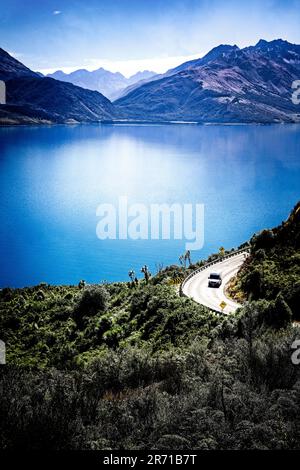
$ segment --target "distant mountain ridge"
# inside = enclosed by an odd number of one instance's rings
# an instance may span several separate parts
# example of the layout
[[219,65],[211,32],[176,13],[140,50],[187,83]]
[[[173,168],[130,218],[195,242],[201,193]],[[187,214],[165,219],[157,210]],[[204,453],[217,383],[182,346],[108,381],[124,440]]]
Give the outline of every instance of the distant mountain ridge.
[[213,60],[219,57],[234,51],[238,51],[239,50],[238,46],[224,45],[223,44],[214,48],[210,51],[202,58],[192,60],[184,63],[174,68],[167,71],[165,75],[172,75],[183,70],[204,65]]
[[60,70],[46,76],[59,80],[72,83],[83,88],[98,91],[111,100],[116,99],[125,88],[142,80],[151,78],[155,76],[155,72],[151,72],[146,70],[137,73],[128,78],[127,78],[119,72],[113,73],[101,67],[94,71],[89,71],[85,69],[80,69],[67,74]]
[[153,77],[144,78],[142,82],[138,82],[130,85],[126,88],[119,94],[119,98],[122,98],[133,91],[140,87],[140,86],[150,82],[159,80],[165,77],[173,75],[176,73],[194,66],[198,65],[203,65],[214,58],[222,54],[227,53],[238,48],[237,46],[225,45],[221,45],[214,48],[210,51],[202,58],[192,60],[185,62],[174,68],[170,69],[164,74],[158,74]]
[[[240,49],[235,45],[220,45],[201,58],[186,62],[162,74],[142,79],[123,90],[121,97],[112,103],[99,92],[86,89],[65,81],[41,76],[26,67],[0,48],[0,79],[6,82],[8,105],[0,105],[0,124],[59,122],[60,123],[111,121],[115,120],[130,121],[167,121],[207,123],[287,123],[300,122],[300,107],[292,101],[292,83],[300,78],[300,46],[280,39],[268,42],[262,39],[256,45]],[[122,75],[98,69],[97,74],[111,74],[115,80],[122,80]],[[76,80],[86,79],[86,70],[75,71]],[[57,72],[59,78],[64,78],[63,72]],[[141,73],[131,79],[141,79]]]
[[0,51],[0,79],[6,82],[7,105],[0,105],[0,124],[46,123],[64,123],[91,122],[107,120],[111,120],[116,117],[117,113],[111,102],[99,92],[87,90],[71,84],[45,77],[41,77],[39,73],[33,72],[11,56],[1,48]]
[[300,47],[280,39],[268,42],[262,39],[254,46],[240,49],[236,46],[220,46],[214,49],[201,59],[190,61],[160,76],[146,82],[140,86],[134,86],[124,95],[114,103],[129,119],[152,120],[209,122],[213,123],[220,122],[300,122],[300,107],[292,103],[292,82],[300,78]]

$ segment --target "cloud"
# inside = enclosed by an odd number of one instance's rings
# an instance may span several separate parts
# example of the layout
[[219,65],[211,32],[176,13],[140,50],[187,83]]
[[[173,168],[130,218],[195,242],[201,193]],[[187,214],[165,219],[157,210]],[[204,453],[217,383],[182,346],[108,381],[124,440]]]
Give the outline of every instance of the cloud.
[[54,10],[53,13],[53,15],[58,15],[62,13],[60,10]]

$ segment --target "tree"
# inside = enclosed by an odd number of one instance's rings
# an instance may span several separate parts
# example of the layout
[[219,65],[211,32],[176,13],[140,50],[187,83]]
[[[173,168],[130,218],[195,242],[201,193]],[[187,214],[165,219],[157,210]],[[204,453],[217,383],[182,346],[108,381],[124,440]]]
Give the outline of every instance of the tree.
[[179,261],[182,267],[183,265],[186,269],[186,264],[188,260],[189,264],[190,267],[191,263],[191,259],[190,250],[187,250],[186,252],[179,257]]
[[257,250],[261,248],[263,249],[267,249],[267,250],[273,247],[274,245],[275,240],[274,233],[272,230],[264,230],[257,235],[256,235],[252,238],[251,242],[254,246],[255,250]]
[[219,249],[219,254],[222,258],[225,254],[225,249],[222,245]]
[[86,281],[84,280],[80,280],[78,284],[78,288],[81,289],[83,289],[86,285]]
[[300,314],[299,310],[300,300],[300,281],[294,283],[293,284],[289,289],[285,296],[288,303],[293,313],[296,320],[300,320]]
[[257,268],[253,269],[255,270],[249,272],[249,273],[242,282],[244,288],[249,297],[249,300],[256,300],[260,298],[262,294],[262,290],[263,276],[261,270]]
[[271,303],[266,316],[267,322],[269,325],[279,329],[279,328],[283,328],[287,326],[291,322],[293,314],[290,308],[284,299],[281,293],[279,293],[276,298],[275,301]]
[[151,275],[151,274],[148,267],[146,266],[148,265],[144,265],[141,269],[141,271],[144,275],[146,283],[147,285],[149,280],[149,279]]
[[130,270],[128,273],[129,277],[130,278],[132,283],[133,283],[135,278],[135,274],[134,270]]
[[163,263],[159,262],[161,263],[156,263],[156,266],[157,274],[160,274],[162,272],[164,264],[163,266]]
[[186,261],[190,262],[189,263],[189,267],[191,265],[191,261],[190,250],[187,250],[184,256],[185,264],[186,267]]

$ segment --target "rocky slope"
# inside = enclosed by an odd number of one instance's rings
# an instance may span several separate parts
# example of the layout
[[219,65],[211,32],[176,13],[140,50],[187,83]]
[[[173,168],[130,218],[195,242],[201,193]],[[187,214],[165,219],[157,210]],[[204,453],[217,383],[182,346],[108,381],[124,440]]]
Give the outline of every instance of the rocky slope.
[[0,105],[0,124],[50,123],[91,122],[107,120],[111,120],[117,115],[114,107],[110,101],[97,91],[93,91],[81,88],[72,84],[59,81],[51,78],[43,77],[29,69],[1,49],[0,52],[0,79],[5,81],[6,85],[7,105]]
[[281,40],[269,42],[261,40],[256,46],[240,50],[235,46],[221,46],[213,50],[202,59],[188,62],[174,69],[158,79],[146,83],[132,90],[126,95],[115,101],[116,106],[131,119],[190,121],[203,122],[259,122],[263,123],[274,122],[300,122],[300,108],[291,101],[293,81],[300,78],[300,47]]
[[39,75],[32,71],[10,55],[0,47],[0,80],[7,80],[8,78],[29,77],[36,77]]
[[[215,48],[202,58],[184,63],[164,74],[145,79],[130,85],[113,104],[99,92],[82,88],[66,82],[47,77],[43,77],[27,68],[0,48],[0,80],[6,80],[8,104],[0,107],[0,123],[5,124],[31,122],[87,122],[120,119],[150,121],[189,121],[201,123],[267,123],[300,122],[300,107],[292,102],[292,83],[300,78],[300,46],[291,44],[282,40],[268,41],[260,40],[257,45],[241,49],[236,46],[222,45]],[[77,80],[87,71],[77,71]],[[143,75],[137,74],[132,80],[140,79]]]

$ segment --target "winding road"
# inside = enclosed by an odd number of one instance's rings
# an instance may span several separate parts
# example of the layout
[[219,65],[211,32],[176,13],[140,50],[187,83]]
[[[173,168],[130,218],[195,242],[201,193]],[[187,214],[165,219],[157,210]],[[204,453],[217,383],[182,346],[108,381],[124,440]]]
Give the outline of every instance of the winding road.
[[[232,313],[241,305],[226,297],[225,292],[225,288],[230,279],[235,276],[248,255],[248,251],[244,251],[211,265],[206,267],[189,278],[183,283],[182,289],[182,293],[186,296],[191,298],[195,301],[216,311],[226,314]],[[208,278],[211,272],[217,272],[221,274],[222,280],[222,285],[218,288],[208,288]],[[223,310],[220,306],[221,302],[225,302],[226,306]]]

